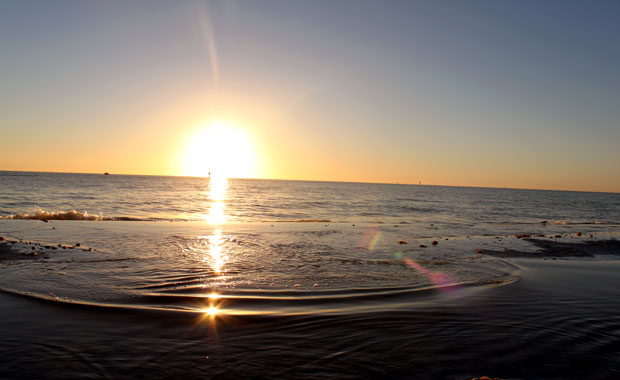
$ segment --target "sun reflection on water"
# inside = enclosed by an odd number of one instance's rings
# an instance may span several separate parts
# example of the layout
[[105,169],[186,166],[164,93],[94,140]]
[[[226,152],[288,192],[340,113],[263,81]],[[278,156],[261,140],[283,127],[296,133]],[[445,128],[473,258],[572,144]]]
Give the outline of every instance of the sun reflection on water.
[[205,261],[208,262],[211,267],[216,274],[220,274],[222,271],[224,265],[227,261],[228,257],[222,247],[224,240],[222,237],[221,229],[219,228],[215,230],[213,235],[209,237],[208,253],[208,257],[205,257]]
[[228,179],[224,177],[219,177],[215,176],[210,179],[209,186],[209,193],[208,191],[210,205],[209,214],[204,217],[205,221],[215,226],[228,222],[225,212],[225,202],[228,185]]
[[[225,203],[228,187],[228,178],[217,176],[210,177],[208,194],[209,204],[209,214],[205,216],[205,221],[212,225],[214,229],[212,235],[207,237],[208,245],[204,256],[203,261],[208,264],[217,276],[221,275],[228,260],[228,255],[224,247],[225,242],[220,225],[227,222],[225,210]],[[218,302],[221,295],[214,291],[207,296],[209,306],[204,311],[204,315],[212,320],[220,313]]]

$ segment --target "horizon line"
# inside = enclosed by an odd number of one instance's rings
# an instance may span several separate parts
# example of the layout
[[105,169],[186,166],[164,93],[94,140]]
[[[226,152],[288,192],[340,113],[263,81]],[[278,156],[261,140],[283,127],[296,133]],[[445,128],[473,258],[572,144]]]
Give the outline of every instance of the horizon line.
[[[552,189],[534,188],[482,186],[452,185],[415,183],[385,182],[353,181],[322,180],[308,179],[265,178],[231,177],[227,179],[240,180],[256,180],[279,181],[319,182],[334,183],[378,184],[393,185],[418,186],[441,187],[470,188],[508,190],[548,191],[569,192],[591,193],[614,194],[620,194],[620,191],[603,191],[581,190]],[[29,173],[69,174],[104,175],[131,176],[169,177],[186,178],[203,178],[208,179],[211,177],[205,176],[177,175],[165,174],[142,174],[98,172],[74,172],[52,171],[16,170],[10,170],[0,169],[0,172]]]

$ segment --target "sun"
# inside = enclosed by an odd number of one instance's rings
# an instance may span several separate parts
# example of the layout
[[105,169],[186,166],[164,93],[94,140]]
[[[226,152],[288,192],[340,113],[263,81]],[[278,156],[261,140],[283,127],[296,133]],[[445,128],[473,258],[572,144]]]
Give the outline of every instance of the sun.
[[217,121],[208,123],[189,138],[185,151],[184,168],[184,175],[206,177],[212,176],[220,178],[256,178],[256,157],[248,135],[240,128],[228,122]]

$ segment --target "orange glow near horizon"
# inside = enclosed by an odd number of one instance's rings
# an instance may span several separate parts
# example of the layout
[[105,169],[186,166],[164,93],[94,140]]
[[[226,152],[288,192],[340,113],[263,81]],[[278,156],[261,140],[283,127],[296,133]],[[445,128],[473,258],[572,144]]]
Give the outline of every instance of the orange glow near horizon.
[[185,152],[183,168],[183,174],[188,176],[213,177],[222,180],[228,178],[255,178],[257,174],[256,159],[254,149],[248,136],[244,131],[230,123],[221,121],[213,121],[193,134],[189,139]]

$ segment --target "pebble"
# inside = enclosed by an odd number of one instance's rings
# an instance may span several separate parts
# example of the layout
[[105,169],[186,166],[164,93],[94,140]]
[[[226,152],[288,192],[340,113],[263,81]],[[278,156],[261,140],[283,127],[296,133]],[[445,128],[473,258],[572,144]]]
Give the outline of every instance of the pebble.
[[484,250],[480,249],[476,249],[475,252],[476,253],[484,253]]
[[423,244],[420,244],[419,247],[422,248],[426,248],[427,246]]
[[314,286],[312,287],[320,287],[320,284],[316,283],[312,285]]
[[407,242],[403,240],[399,240],[398,243],[399,244],[407,244]]
[[294,287],[297,288],[301,287],[301,285],[299,284],[295,284]]
[[576,235],[576,236],[580,237],[578,236],[582,236],[582,233],[581,232],[577,232]]
[[4,241],[7,239],[3,236],[0,236],[0,241]]
[[434,246],[438,245],[438,241],[434,240],[433,242],[432,240],[432,245]]

